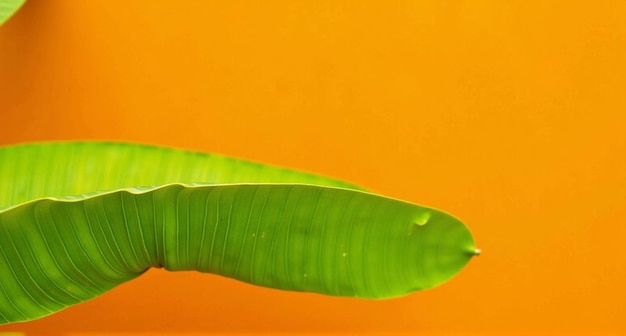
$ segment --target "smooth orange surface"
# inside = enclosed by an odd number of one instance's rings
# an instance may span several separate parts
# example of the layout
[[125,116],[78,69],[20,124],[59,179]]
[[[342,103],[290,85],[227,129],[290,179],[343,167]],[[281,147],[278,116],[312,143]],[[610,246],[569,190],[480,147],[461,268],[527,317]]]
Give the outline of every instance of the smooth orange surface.
[[626,334],[626,249],[626,2],[620,1],[216,1],[30,1],[0,31],[0,144],[57,139],[115,139],[166,145],[219,153],[317,172],[358,183],[383,194],[444,209],[460,217],[470,226],[483,253],[450,282],[438,288],[390,301],[365,301],[286,292],[255,287],[213,275],[153,271],[94,300],[37,321],[0,327],[0,331],[53,332],[305,332],[310,333],[403,332],[407,333],[606,332]]

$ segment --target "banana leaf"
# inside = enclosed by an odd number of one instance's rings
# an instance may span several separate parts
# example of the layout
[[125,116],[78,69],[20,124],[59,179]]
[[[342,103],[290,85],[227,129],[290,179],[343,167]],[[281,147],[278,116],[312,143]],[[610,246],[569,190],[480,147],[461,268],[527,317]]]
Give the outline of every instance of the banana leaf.
[[256,285],[286,290],[370,299],[393,298],[440,285],[456,275],[476,253],[473,238],[468,228],[458,219],[442,211],[371,193],[352,184],[323,176],[216,155],[136,144],[103,142],[53,142],[0,147],[0,324],[26,321],[43,317],[75,304],[94,298],[154,267],[161,267],[171,271],[193,270],[221,275]]

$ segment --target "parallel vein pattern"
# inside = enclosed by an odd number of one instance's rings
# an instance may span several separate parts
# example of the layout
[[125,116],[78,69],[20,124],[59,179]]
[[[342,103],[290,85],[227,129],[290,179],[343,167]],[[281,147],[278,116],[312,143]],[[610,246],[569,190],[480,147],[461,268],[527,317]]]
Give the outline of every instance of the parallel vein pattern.
[[[376,299],[394,297],[439,285],[454,276],[470,259],[474,250],[473,239],[467,227],[455,218],[440,211],[347,188],[346,184],[321,177],[219,157],[133,145],[95,143],[66,143],[0,148],[0,206],[5,207],[0,212],[0,324],[35,319],[90,299],[140,275],[152,266],[172,270],[194,270],[219,274],[257,285],[287,290]],[[49,165],[37,164],[37,158],[49,160]],[[190,183],[174,183],[178,178]],[[248,184],[236,183],[247,179]]]
[[54,142],[17,145],[0,148],[0,209],[44,197],[60,197],[87,194],[102,191],[141,186],[154,186],[175,183],[301,183],[356,189],[361,189],[345,182],[312,174],[216,155],[135,144],[100,142]]

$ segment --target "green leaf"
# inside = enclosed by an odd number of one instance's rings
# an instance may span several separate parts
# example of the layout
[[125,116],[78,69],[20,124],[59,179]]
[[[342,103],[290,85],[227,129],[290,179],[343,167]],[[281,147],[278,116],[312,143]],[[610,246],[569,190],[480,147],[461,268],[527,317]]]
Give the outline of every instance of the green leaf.
[[136,144],[105,142],[53,142],[24,144],[0,148],[0,185],[5,186],[0,194],[0,209],[37,198],[87,194],[93,192],[139,186],[152,186],[183,182],[219,184],[230,183],[302,183],[350,188],[359,188],[349,183],[317,175],[216,155]]
[[0,25],[4,24],[25,2],[25,0],[0,0]]
[[365,192],[347,183],[315,175],[220,156],[131,144],[86,142],[32,144],[0,148],[0,205],[5,209],[0,211],[0,323],[25,321],[45,316],[69,306],[95,297],[153,267],[163,267],[171,271],[194,270],[218,274],[253,284],[280,289],[353,297],[379,299],[400,296],[442,284],[460,271],[474,254],[474,241],[467,227],[453,216],[437,210]]

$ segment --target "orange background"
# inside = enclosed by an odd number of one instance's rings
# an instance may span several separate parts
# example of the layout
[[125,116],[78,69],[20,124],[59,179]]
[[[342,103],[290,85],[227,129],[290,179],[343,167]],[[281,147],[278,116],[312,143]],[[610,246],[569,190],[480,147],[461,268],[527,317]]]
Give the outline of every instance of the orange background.
[[30,1],[0,29],[0,144],[57,139],[111,139],[136,141],[219,153],[321,173],[355,182],[383,194],[448,210],[468,223],[484,253],[451,281],[439,288],[388,301],[364,301],[264,289],[208,274],[152,271],[94,300],[37,321],[0,327],[0,331],[147,332],[385,332],[427,333],[456,332],[626,332],[625,246],[626,226],[626,2],[618,1],[236,1]]

